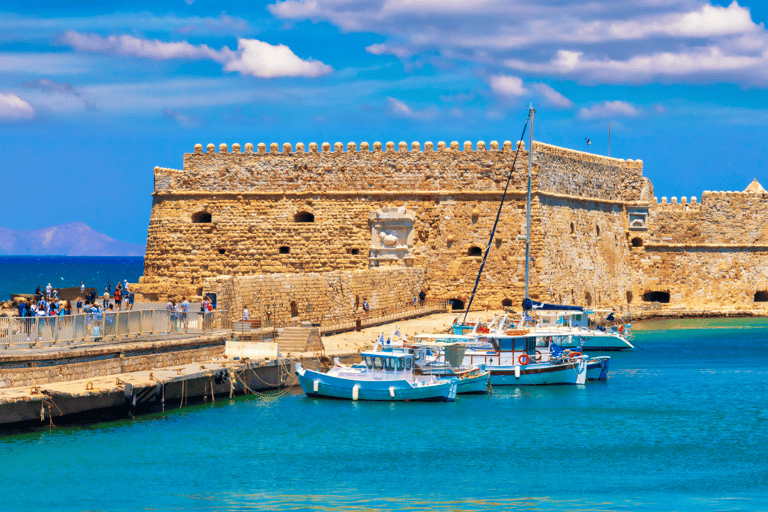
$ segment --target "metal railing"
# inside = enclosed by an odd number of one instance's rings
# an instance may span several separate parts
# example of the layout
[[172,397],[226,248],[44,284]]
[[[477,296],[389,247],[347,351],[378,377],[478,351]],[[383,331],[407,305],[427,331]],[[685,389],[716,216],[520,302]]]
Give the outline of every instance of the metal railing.
[[200,312],[181,313],[164,310],[137,310],[133,311],[108,311],[97,313],[57,316],[0,318],[0,349],[15,349],[40,348],[103,342],[126,341],[141,337],[170,337],[185,333],[192,334],[203,334],[221,330],[229,330],[231,326],[227,311],[223,310],[204,313]]

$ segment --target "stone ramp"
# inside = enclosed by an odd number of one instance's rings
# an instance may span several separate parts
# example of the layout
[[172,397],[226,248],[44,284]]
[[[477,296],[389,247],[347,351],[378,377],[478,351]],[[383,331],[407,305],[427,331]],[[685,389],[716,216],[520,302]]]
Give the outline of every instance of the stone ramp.
[[320,330],[316,327],[285,327],[279,334],[277,340],[281,355],[302,353],[307,352],[316,352],[323,353],[324,349],[320,335]]

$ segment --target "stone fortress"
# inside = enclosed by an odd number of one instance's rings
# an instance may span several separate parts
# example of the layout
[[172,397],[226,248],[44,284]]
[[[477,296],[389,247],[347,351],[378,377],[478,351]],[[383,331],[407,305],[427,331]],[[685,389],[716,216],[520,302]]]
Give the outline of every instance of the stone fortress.
[[[165,300],[216,293],[220,304],[238,316],[243,307],[269,309],[276,319],[353,314],[366,298],[374,309],[409,303],[423,288],[429,298],[452,299],[455,309],[463,309],[470,296],[516,151],[512,142],[431,144],[362,144],[282,145],[244,145],[196,146],[193,153],[184,154],[183,170],[156,168],[144,274],[134,289],[141,300]],[[655,310],[702,310],[726,313],[768,308],[768,226],[765,222],[767,192],[755,181],[743,192],[703,192],[701,198],[655,198],[641,160],[610,158],[533,142],[530,292],[532,299],[630,311]],[[507,198],[472,309],[511,307],[518,310],[524,297],[528,150],[521,144]]]

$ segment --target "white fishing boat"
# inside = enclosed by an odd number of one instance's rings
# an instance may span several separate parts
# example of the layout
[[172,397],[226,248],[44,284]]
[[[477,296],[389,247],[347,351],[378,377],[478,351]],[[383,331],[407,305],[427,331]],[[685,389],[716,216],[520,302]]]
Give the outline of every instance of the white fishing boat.
[[458,385],[457,379],[440,379],[433,375],[419,375],[414,372],[415,367],[412,354],[389,352],[366,352],[361,354],[363,358],[362,362],[350,366],[336,365],[326,373],[304,368],[300,364],[296,364],[296,373],[303,391],[310,397],[318,397],[353,400],[386,401],[455,401]]
[[466,366],[462,364],[466,344],[460,343],[452,343],[448,344],[431,342],[415,342],[400,334],[399,329],[395,328],[391,336],[385,341],[382,334],[374,344],[374,351],[381,349],[384,352],[408,353],[414,355],[415,375],[432,375],[440,379],[454,379],[458,382],[457,394],[484,394],[489,392],[490,386],[490,373],[475,366]]

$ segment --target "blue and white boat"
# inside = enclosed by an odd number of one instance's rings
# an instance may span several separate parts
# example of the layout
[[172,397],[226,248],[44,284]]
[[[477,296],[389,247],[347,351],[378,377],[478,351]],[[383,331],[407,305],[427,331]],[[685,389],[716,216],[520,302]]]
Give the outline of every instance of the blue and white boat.
[[412,354],[389,352],[364,352],[362,362],[349,366],[336,365],[325,373],[304,368],[300,364],[296,364],[296,373],[303,391],[310,397],[318,397],[353,400],[382,401],[455,401],[458,387],[458,379],[440,379],[433,375],[417,375],[414,371],[415,367]]

